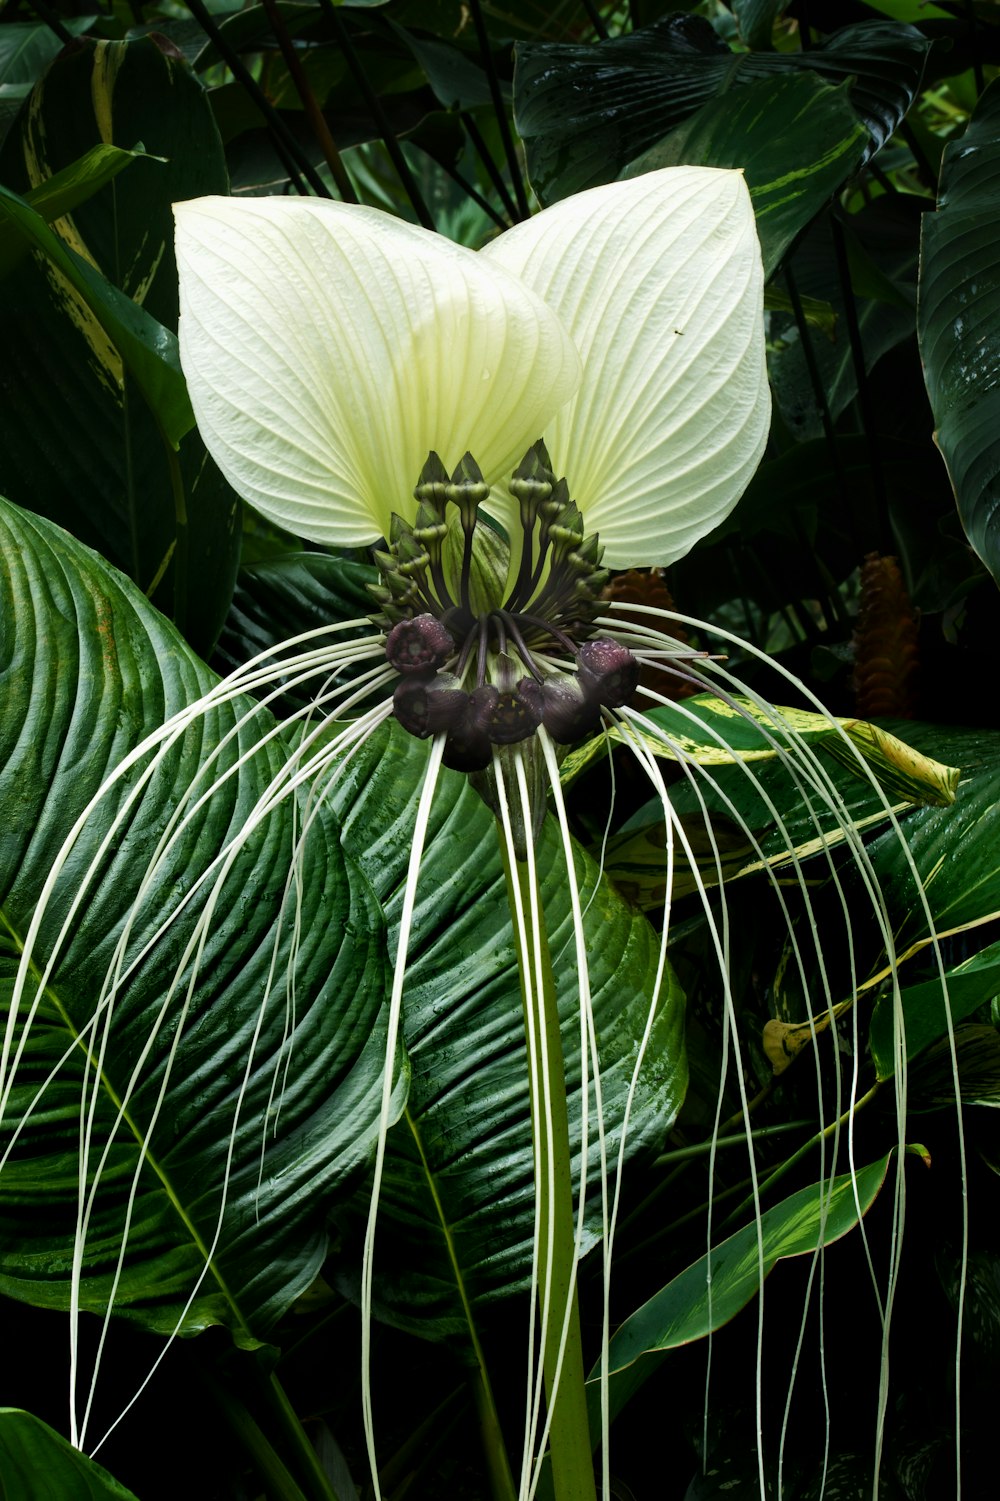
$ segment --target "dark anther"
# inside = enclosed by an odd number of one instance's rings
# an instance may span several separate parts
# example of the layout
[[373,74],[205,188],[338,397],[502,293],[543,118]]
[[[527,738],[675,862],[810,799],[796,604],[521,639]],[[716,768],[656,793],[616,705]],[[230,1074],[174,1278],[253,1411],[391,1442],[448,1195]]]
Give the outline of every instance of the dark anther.
[[463,722],[468,712],[469,698],[453,675],[441,673],[433,676],[410,676],[402,678],[395,688],[393,696],[393,711],[398,722],[410,733],[419,738],[427,738],[437,733],[450,731]]
[[389,633],[386,642],[386,656],[390,665],[402,674],[435,672],[455,651],[455,643],[449,631],[435,616],[425,613],[396,624]]
[[578,678],[587,695],[606,707],[621,707],[631,700],[638,685],[639,665],[632,653],[618,643],[607,638],[594,638],[580,646],[578,658]]

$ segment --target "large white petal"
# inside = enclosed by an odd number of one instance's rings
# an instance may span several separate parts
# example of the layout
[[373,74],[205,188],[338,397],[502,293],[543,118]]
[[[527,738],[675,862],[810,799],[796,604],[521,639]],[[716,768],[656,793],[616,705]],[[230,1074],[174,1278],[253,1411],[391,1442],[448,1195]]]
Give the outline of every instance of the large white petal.
[[317,200],[204,198],[175,206],[181,294],[180,350],[198,424],[209,450],[233,485],[260,513],[300,535],[330,546],[358,546],[385,536],[392,511],[413,515],[412,489],[432,448],[450,469],[470,449],[492,483],[515,464],[578,384],[580,367],[573,343],[545,303],[499,267],[443,239],[371,209]]
[[585,365],[580,391],[544,431],[556,471],[566,476],[589,529],[599,531],[610,567],[668,563],[682,556],[732,509],[756,468],[766,441],[770,410],[764,355],[761,261],[750,200],[741,173],[681,166],[580,193],[504,234],[481,254],[517,274],[546,300],[572,334]]

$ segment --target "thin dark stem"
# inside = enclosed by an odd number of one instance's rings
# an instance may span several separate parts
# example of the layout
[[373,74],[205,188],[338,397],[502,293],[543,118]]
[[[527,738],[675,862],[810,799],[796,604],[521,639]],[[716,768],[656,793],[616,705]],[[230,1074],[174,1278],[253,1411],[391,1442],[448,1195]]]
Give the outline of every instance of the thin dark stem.
[[584,9],[599,40],[606,41],[609,37],[609,33],[597,7],[592,0],[581,0]]
[[517,204],[517,218],[524,220],[530,217],[530,209],[514,142],[488,35],[479,0],[470,0],[470,7],[476,31],[484,68],[487,74],[492,101]]
[[856,302],[851,283],[844,228],[836,214],[831,216],[832,237],[845,310],[847,326],[858,393],[858,401],[867,448],[872,481],[878,508],[879,549],[885,556],[892,552],[893,546],[884,470],[878,443],[876,415],[869,388]]
[[804,51],[813,50],[813,45],[807,15],[807,8],[805,0],[801,0],[798,9],[800,50]]
[[263,6],[317,142],[322,150],[341,198],[347,203],[356,203],[358,199],[326,120],[278,7],[277,0],[263,0]]
[[529,614],[519,613],[519,619],[527,625],[543,631],[561,644],[574,657],[579,654],[579,647],[572,639],[549,621]]
[[515,202],[507,188],[502,176],[472,115],[467,112],[461,112],[459,118],[497,193],[505,210],[511,221],[516,221],[518,216]]
[[349,30],[332,0],[319,0],[320,5],[330,22],[351,72],[359,86],[372,119],[417,217],[422,226],[433,231],[436,227],[433,219],[377,94],[373,90],[354,47]]
[[783,270],[800,339],[802,350],[820,417],[832,467],[836,477],[846,515],[849,519],[856,550],[860,553],[860,540],[857,534],[856,519],[848,485],[821,376],[793,270],[789,262]]
[[534,678],[539,682],[544,681],[544,676],[538,668],[517,624],[517,620],[506,612],[502,610],[495,613],[503,623],[507,632],[517,648],[522,661]]
[[471,613],[470,594],[471,567],[472,563],[476,520],[475,515],[467,516],[463,507],[461,519],[464,533],[464,540],[460,587],[460,603],[467,612]]
[[32,7],[41,19],[65,45],[75,40],[72,33],[67,30],[59,16],[42,0],[31,0]]
[[287,154],[297,165],[298,170],[317,196],[330,197],[329,191],[290,130],[235,51],[228,43],[214,19],[201,0],[184,0],[191,13],[216,48],[235,79],[240,83],[259,110],[271,134],[277,154],[281,155],[278,146],[279,140]]
[[937,176],[912,127],[908,121],[904,119],[899,126],[899,133],[903,138],[914,159],[919,174],[927,188],[933,192],[937,181]]
[[476,203],[498,228],[502,231],[510,227],[511,220],[507,219],[491,205],[487,199],[456,168],[445,161],[439,161],[438,164],[472,201]]
[[977,22],[973,0],[966,0],[965,7],[966,16],[969,26],[969,36],[972,46],[972,64],[976,87],[977,99],[982,93],[985,87],[982,61],[978,45]]

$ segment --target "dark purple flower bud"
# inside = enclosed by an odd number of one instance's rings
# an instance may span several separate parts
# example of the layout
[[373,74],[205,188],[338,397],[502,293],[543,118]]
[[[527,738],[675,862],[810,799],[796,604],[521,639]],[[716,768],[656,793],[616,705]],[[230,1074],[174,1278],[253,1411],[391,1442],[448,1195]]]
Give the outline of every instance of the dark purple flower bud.
[[632,653],[618,643],[608,638],[597,637],[584,643],[578,652],[578,678],[588,697],[607,707],[615,708],[628,704],[638,687],[639,665]]
[[468,694],[465,713],[461,721],[453,727],[446,740],[443,761],[446,766],[459,771],[472,772],[485,770],[491,763],[493,753],[489,730],[491,712],[499,696],[498,691],[493,685],[483,685]]
[[386,643],[386,657],[392,667],[402,674],[434,672],[455,652],[455,643],[450,633],[436,617],[426,613],[397,623],[389,633]]
[[537,730],[542,720],[542,707],[541,696],[537,691],[537,685],[532,680],[530,693],[526,696],[520,692],[521,684],[515,689],[498,692],[497,698],[490,713],[488,733],[494,744],[513,744],[528,738]]
[[469,696],[459,687],[458,680],[451,673],[424,677],[408,676],[401,679],[393,693],[393,711],[398,722],[410,733],[419,738],[427,738],[437,733],[450,731],[463,722],[468,712]]
[[542,721],[546,730],[558,744],[574,744],[600,726],[600,702],[588,693],[577,676],[555,675],[546,679],[542,687],[543,705]]

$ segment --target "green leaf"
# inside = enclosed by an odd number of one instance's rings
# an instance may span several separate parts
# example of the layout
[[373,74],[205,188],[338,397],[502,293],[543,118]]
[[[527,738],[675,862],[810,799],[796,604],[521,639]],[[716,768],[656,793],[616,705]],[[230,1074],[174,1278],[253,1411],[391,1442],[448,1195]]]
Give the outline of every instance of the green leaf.
[[[261,817],[254,809],[288,778],[291,741],[254,699],[224,699],[168,743],[155,769],[146,750],[89,813],[65,866],[59,849],[109,773],[163,724],[213,686],[215,679],[128,581],[53,524],[3,503],[0,605],[7,643],[0,678],[0,794],[7,832],[0,851],[0,999],[10,1007],[15,973],[46,882],[56,881],[36,934],[35,962],[53,962],[32,1013],[33,978],[9,1035],[14,1076],[4,1120],[11,1152],[1,1174],[0,1290],[43,1307],[69,1306],[80,1173],[93,1190],[82,1258],[81,1307],[114,1308],[159,1330],[225,1323],[243,1343],[257,1340],[314,1278],[327,1251],[325,1213],[367,1165],[379,1114],[384,1046],[385,953],[382,914],[368,882],[342,851],[336,817],[304,788]],[[205,944],[194,965],[187,956],[203,921]],[[83,899],[63,938],[59,933],[77,891]],[[81,1166],[81,1118],[92,1154]],[[295,850],[299,885],[288,883]]]
[[[366,585],[377,581],[377,571],[370,565],[319,551],[285,553],[241,568],[230,612],[219,640],[215,662],[226,672],[249,661],[253,656],[308,631],[338,623],[361,619],[367,622],[362,634],[372,634],[368,620],[376,605]],[[308,690],[289,694],[288,707],[304,707]]]
[[[8,22],[0,27],[0,85],[32,85],[63,46],[63,41],[47,23]],[[75,36],[81,35],[89,29],[96,19],[95,15],[60,20],[63,27]]]
[[[988,946],[962,963],[946,971],[947,1003],[953,1024],[965,1019],[1000,992],[1000,942]],[[903,989],[900,998],[904,1025],[906,1058],[912,1059],[931,1043],[945,1035],[948,1026],[944,992],[938,976]],[[890,1078],[896,1070],[896,1030],[893,997],[882,994],[875,1007],[870,1025],[869,1042],[878,1077],[882,1081]]]
[[[873,1203],[882,1186],[891,1159],[887,1156],[856,1172],[807,1187],[760,1215],[761,1256],[756,1223],[746,1226],[682,1272],[624,1321],[610,1342],[610,1405],[613,1418],[662,1361],[656,1355],[701,1338],[728,1322],[759,1292],[761,1282],[781,1259],[812,1254],[850,1232]],[[599,1434],[599,1388],[596,1369],[588,1382],[592,1434]]]
[[[837,315],[837,336],[834,341],[812,336],[810,342],[830,417],[835,421],[857,394],[857,372],[848,331],[848,297],[854,304],[866,371],[870,371],[884,354],[912,335],[919,226],[923,201],[903,195],[886,195],[851,217],[844,228],[852,281],[845,287],[830,224],[824,216],[811,226],[796,247],[790,263],[800,293],[828,301]],[[772,320],[767,362],[773,390],[784,423],[798,441],[817,439],[823,434],[823,419],[803,350],[801,333],[792,317],[779,315]],[[883,295],[888,282],[896,294],[891,300]]]
[[[751,699],[735,696],[727,701],[704,693],[684,701],[683,705],[657,705],[646,716],[667,735],[669,743],[653,733],[644,737],[650,749],[662,759],[687,760],[703,766],[723,766],[736,762],[770,761],[796,740],[826,750],[863,779],[866,767],[892,799],[904,798],[910,802],[947,805],[954,801],[960,771],[925,756],[886,731],[864,721],[849,719],[832,720],[822,714],[791,708],[777,708],[777,722]],[[607,740],[623,740],[622,732],[612,727],[608,737],[599,736],[570,751],[561,767],[563,783],[571,783],[584,769],[606,754]]]
[[[148,157],[141,144],[130,150],[103,145],[93,147],[74,162],[27,193],[24,198],[48,223],[70,213],[81,203],[85,201],[133,161]],[[147,158],[161,163],[163,158]]]
[[626,176],[675,164],[743,168],[754,206],[767,278],[772,275],[791,243],[860,164],[868,146],[868,133],[851,106],[849,82],[833,88],[814,75],[799,73],[763,79],[710,100],[691,118],[640,157],[626,171]]
[[[147,37],[129,43],[84,43],[57,58],[35,89],[0,155],[0,179],[24,198],[78,163],[82,151],[132,150],[139,139],[160,160],[135,164],[50,227],[27,207],[16,211],[46,255],[27,258],[5,281],[0,316],[6,358],[0,376],[0,492],[64,525],[132,577],[205,654],[210,650],[228,606],[240,553],[239,501],[206,454],[195,430],[176,354],[177,282],[173,251],[172,200],[227,190],[223,153],[207,98],[186,66]],[[184,433],[178,457],[166,442]]]
[[38,250],[51,266],[50,280],[56,284],[61,277],[68,316],[73,291],[93,316],[92,343],[97,344],[101,329],[115,348],[104,355],[106,379],[116,370],[115,354],[135,381],[163,433],[175,447],[195,423],[180,367],[175,336],[93,269],[83,257],[69,248],[41,215],[15,194],[0,186],[0,227],[6,236],[18,236],[26,248]]
[[994,81],[982,96],[963,137],[949,144],[943,156],[937,212],[923,216],[918,314],[918,334],[928,393],[937,429],[935,439],[947,465],[963,525],[971,544],[1000,583],[1000,238],[1000,81]]
[[100,1465],[72,1446],[61,1436],[32,1414],[12,1408],[0,1409],[0,1491],[7,1501],[28,1501],[32,1497],[48,1496],[59,1501],[138,1501],[133,1493],[118,1482]]
[[[995,836],[995,810],[1000,801],[1000,738],[995,733],[913,726],[913,742],[931,754],[945,746],[961,767],[962,775],[953,807],[917,809],[906,821],[906,850],[891,830],[877,836],[868,848],[876,876],[887,898],[898,954],[904,954],[911,945],[927,945],[927,922],[920,893],[926,901],[939,935],[978,926],[1000,914],[1000,846]],[[915,888],[909,862],[912,857],[920,882],[920,892]]]
[[546,203],[619,176],[623,169],[714,98],[725,96],[731,105],[734,91],[763,79],[813,73],[831,85],[850,81],[850,103],[868,131],[870,151],[878,150],[894,132],[918,92],[929,43],[915,28],[882,21],[860,23],[837,31],[820,46],[805,52],[733,54],[708,22],[698,17],[670,15],[647,28],[591,46],[569,43],[520,44],[516,49],[515,118],[526,152],[529,174],[536,193]]
[[741,37],[751,49],[757,50],[770,48],[773,28],[776,20],[786,7],[788,0],[735,0],[733,7],[738,23]]
[[[535,1200],[526,1055],[518,970],[493,817],[463,776],[445,771],[435,798],[425,860],[421,869],[404,1004],[405,1041],[413,1072],[406,1118],[391,1132],[375,1260],[377,1308],[383,1317],[432,1337],[450,1337],[479,1317],[478,1306],[525,1288],[529,1277]],[[623,902],[592,860],[576,852],[602,1076],[609,1158],[616,1152],[624,1101],[655,982],[659,937],[643,917]],[[344,820],[344,845],[366,871],[385,907],[393,946],[412,839],[414,796],[428,748],[397,728],[362,748],[331,791]],[[674,1118],[686,1088],[682,993],[669,970],[631,1112],[628,1156],[659,1143]],[[548,926],[567,1063],[571,1139],[579,1141],[579,1002],[568,889],[557,830],[549,819],[537,850],[539,884]],[[598,1144],[592,1119],[588,1176],[591,1192],[585,1247],[596,1239]],[[358,1241],[368,1203],[364,1197],[343,1229]],[[339,1285],[352,1294],[357,1282],[349,1261]]]

